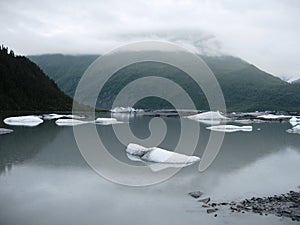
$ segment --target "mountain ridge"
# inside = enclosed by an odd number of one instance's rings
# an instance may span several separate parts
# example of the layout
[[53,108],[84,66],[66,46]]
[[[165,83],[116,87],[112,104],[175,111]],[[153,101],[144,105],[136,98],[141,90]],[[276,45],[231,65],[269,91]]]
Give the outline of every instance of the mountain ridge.
[[[239,58],[231,56],[200,56],[208,65],[215,75],[223,91],[228,111],[276,110],[293,111],[300,111],[300,85],[296,84],[290,84],[274,76]],[[70,96],[73,96],[77,84],[85,70],[99,55],[67,55],[59,56],[53,55],[29,56],[29,58],[40,66],[48,76],[54,79],[62,90]],[[141,64],[144,68],[140,66],[136,65],[124,69],[119,75],[125,74],[136,78],[147,73],[151,74],[151,71],[155,71],[160,74],[165,74],[165,77],[172,78],[173,75],[179,73],[170,68],[159,65],[150,64],[152,65]],[[184,78],[178,79],[179,85],[186,85],[189,92],[194,98],[198,109],[208,109],[208,106],[203,98],[203,94],[191,82]],[[97,105],[99,107],[110,108],[111,100],[116,95],[114,86],[110,83],[102,97],[102,105]],[[141,107],[153,107],[155,102],[153,99],[140,104]],[[114,81],[125,85],[130,79],[124,83],[124,79],[119,78]],[[66,57],[69,64],[65,64],[61,61],[61,57]],[[164,103],[160,102],[158,107],[164,107]],[[200,96],[199,101],[196,96]],[[65,73],[60,72],[67,71]]]

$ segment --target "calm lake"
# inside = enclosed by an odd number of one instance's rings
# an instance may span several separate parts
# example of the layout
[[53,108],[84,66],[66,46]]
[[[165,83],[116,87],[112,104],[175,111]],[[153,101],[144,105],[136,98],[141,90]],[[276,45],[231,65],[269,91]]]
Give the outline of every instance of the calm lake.
[[[129,187],[113,183],[101,177],[90,168],[83,158],[74,139],[72,127],[58,127],[54,121],[47,121],[36,127],[16,127],[4,125],[2,121],[4,116],[0,116],[0,127],[14,129],[13,133],[0,136],[0,225],[57,225],[70,224],[74,225],[87,224],[130,224],[134,225],[171,224],[273,224],[297,224],[290,219],[277,217],[272,215],[262,216],[250,213],[241,214],[233,213],[225,208],[218,211],[218,216],[207,214],[201,203],[187,194],[192,191],[202,191],[205,197],[210,197],[214,201],[225,201],[240,200],[254,196],[269,196],[299,189],[300,181],[300,135],[287,133],[286,130],[292,127],[288,122],[254,123],[252,132],[246,132],[226,133],[221,150],[209,168],[203,172],[198,172],[198,163],[184,168],[174,176],[166,181],[155,185],[144,187]],[[97,130],[105,144],[114,156],[122,161],[130,163],[125,152],[125,146],[118,142],[114,135],[112,126],[97,126]],[[160,148],[173,149],[176,144],[180,134],[180,120],[176,117],[165,117],[164,119],[168,127],[168,133]],[[133,133],[140,138],[147,138],[150,134],[148,126],[152,116],[138,116],[122,119],[129,120]],[[197,123],[201,129],[199,143],[194,155],[201,157],[211,131],[204,129],[208,126],[194,121],[189,121],[192,127]],[[105,113],[97,116],[110,116]]]

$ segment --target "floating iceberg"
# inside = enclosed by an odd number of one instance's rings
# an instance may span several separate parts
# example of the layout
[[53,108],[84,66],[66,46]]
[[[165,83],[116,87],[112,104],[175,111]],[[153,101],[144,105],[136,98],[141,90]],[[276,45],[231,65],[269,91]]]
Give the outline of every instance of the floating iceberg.
[[0,128],[0,135],[12,133],[13,131],[14,130],[4,128]]
[[300,125],[298,125],[292,128],[293,129],[289,129],[285,132],[291,133],[295,133],[300,134]]
[[182,163],[178,163],[174,164],[170,163],[159,163],[147,162],[143,160],[139,157],[134,155],[131,155],[127,153],[127,157],[131,160],[133,161],[142,162],[149,166],[152,171],[156,172],[164,169],[171,168],[182,168],[190,165],[192,164]]
[[294,117],[293,117],[289,120],[290,124],[292,124],[294,126],[298,124],[300,124],[300,118]]
[[10,117],[3,120],[4,123],[8,125],[15,126],[25,126],[32,127],[37,126],[42,123],[43,123],[43,120],[37,116],[18,116],[16,117]]
[[90,123],[94,123],[94,121],[85,121],[73,119],[59,119],[54,122],[59,126],[74,126],[86,124]]
[[224,116],[218,111],[210,111],[208,112],[202,113],[190,116],[187,116],[186,118],[199,121],[206,121],[208,120],[213,121],[228,120],[230,119]]
[[249,132],[253,130],[252,126],[243,126],[227,125],[218,125],[220,126],[215,126],[207,127],[206,129],[212,130],[213,131],[226,132],[230,133],[240,131],[244,131]]
[[270,120],[274,120],[287,119],[291,118],[291,116],[285,115],[279,115],[269,114],[265,114],[267,115],[263,115],[257,116],[257,118]]
[[238,119],[233,121],[236,123],[245,124],[250,124],[254,122],[255,121],[253,121],[249,119]]
[[85,118],[83,116],[73,115],[72,114],[68,115],[57,114],[51,113],[53,114],[45,114],[43,115],[43,119],[48,120],[59,119],[63,118],[76,119],[81,119]]
[[127,146],[126,153],[136,160],[133,161],[140,161],[152,163],[173,164],[183,164],[179,167],[190,165],[198,161],[200,161],[200,158],[195,156],[189,156],[179,153],[174,152],[159,148],[155,147],[150,148],[146,148],[142,146],[135,144],[130,144]]
[[110,110],[113,113],[141,113],[145,111],[141,109],[137,109],[130,107],[116,107]]
[[96,124],[105,125],[120,124],[125,122],[119,121],[117,119],[113,118],[98,118],[95,120]]

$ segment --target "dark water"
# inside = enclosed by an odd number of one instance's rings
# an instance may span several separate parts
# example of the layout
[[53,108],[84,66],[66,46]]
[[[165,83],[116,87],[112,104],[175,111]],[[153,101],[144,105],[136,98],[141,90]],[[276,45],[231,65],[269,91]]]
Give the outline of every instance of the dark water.
[[[217,218],[207,214],[205,209],[194,199],[186,194],[191,191],[200,190],[215,201],[228,201],[241,199],[254,196],[265,196],[288,192],[290,190],[297,190],[300,183],[300,135],[284,132],[292,126],[288,123],[268,123],[252,124],[254,128],[252,132],[227,133],[220,152],[210,167],[205,172],[199,173],[197,164],[184,168],[176,175],[163,183],[146,187],[128,187],[112,183],[101,177],[92,170],[83,159],[74,139],[72,127],[59,127],[52,121],[46,121],[38,127],[9,127],[14,129],[14,133],[0,136],[0,224],[6,225],[23,224],[21,225],[50,224],[163,224],[297,224],[289,219],[284,219],[273,216],[262,216],[250,214],[231,214],[229,210],[220,210]],[[116,141],[111,126],[98,126],[98,131],[104,143],[110,150],[112,155],[125,162],[130,162],[126,156],[124,146]],[[161,147],[171,149],[175,146],[180,132],[180,124],[178,118],[165,118],[168,129],[168,134]],[[140,138],[145,138],[150,135],[148,124],[151,117],[134,117],[129,119],[133,133]],[[210,133],[204,128],[208,125],[198,124],[201,126],[200,141],[194,155],[201,157]],[[0,127],[8,127],[2,123]],[[191,125],[197,122],[190,121]]]

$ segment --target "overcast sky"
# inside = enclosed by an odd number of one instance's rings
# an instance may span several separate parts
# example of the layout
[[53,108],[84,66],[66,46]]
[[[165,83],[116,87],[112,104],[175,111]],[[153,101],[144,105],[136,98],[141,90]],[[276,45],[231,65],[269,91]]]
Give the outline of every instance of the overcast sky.
[[291,78],[300,77],[300,1],[294,0],[184,0],[177,1],[173,0],[113,0],[77,1],[72,0],[68,1],[56,0],[49,1],[37,0],[12,0],[8,1],[0,0],[0,38],[1,42],[19,54],[37,54],[50,53],[83,54],[87,53],[102,54],[113,48],[133,41],[146,40],[166,40],[175,42],[195,51],[207,54],[229,54],[240,57],[266,71],[278,76],[285,76]]

